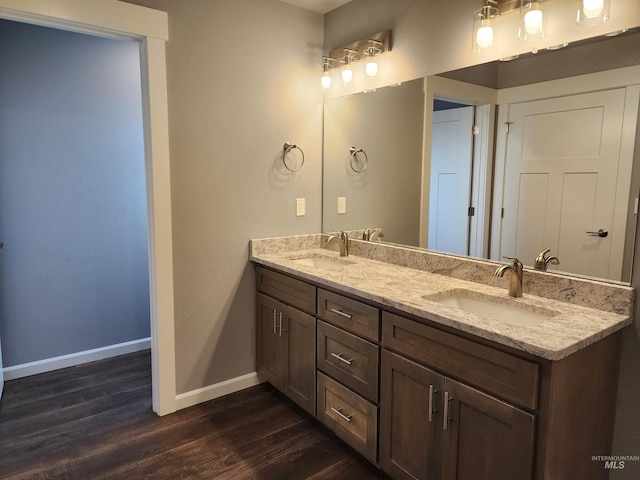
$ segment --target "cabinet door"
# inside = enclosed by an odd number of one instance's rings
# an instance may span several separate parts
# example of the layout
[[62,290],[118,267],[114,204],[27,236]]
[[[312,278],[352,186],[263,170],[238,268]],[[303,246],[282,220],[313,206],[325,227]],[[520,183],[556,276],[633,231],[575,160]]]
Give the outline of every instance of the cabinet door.
[[437,479],[440,475],[440,462],[443,421],[442,409],[444,380],[442,376],[422,366],[382,349],[380,407],[381,411],[380,440],[380,466],[395,479]]
[[315,416],[316,360],[316,325],[315,318],[292,307],[287,307],[286,313],[283,319],[281,331],[278,332],[281,337],[283,351],[282,354],[284,359],[283,368],[282,388],[283,392],[308,412]]
[[446,415],[443,441],[442,480],[463,479],[486,480],[524,480],[531,479],[532,474],[534,439],[534,416],[484,393],[447,378],[445,382],[445,404]]
[[256,311],[256,366],[257,372],[260,378],[269,382],[278,388],[282,389],[282,358],[280,344],[280,338],[278,334],[278,324],[281,313],[286,306],[271,298],[261,294],[257,294]]

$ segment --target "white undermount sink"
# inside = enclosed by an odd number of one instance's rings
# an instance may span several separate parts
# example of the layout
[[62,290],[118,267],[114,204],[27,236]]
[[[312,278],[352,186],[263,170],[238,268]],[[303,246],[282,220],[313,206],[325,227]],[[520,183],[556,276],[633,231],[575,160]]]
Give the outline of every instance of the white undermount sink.
[[309,255],[289,257],[295,263],[301,265],[309,266],[320,269],[331,270],[343,269],[346,266],[356,263],[340,257],[335,257],[319,254],[309,254]]
[[482,317],[500,321],[512,325],[530,327],[556,316],[559,312],[540,307],[518,304],[508,299],[497,298],[469,290],[461,289],[454,289],[442,293],[424,296],[423,298]]

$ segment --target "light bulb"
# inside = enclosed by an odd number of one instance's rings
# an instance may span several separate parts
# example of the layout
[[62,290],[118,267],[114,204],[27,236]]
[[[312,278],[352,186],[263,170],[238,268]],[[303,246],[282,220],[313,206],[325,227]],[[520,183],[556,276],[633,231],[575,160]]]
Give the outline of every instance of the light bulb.
[[543,18],[543,14],[541,10],[536,9],[528,11],[524,16],[524,25],[526,33],[530,35],[541,33],[542,29]]
[[351,82],[353,78],[353,72],[351,69],[350,65],[346,65],[344,69],[342,71],[342,78],[344,83],[347,84]]
[[365,68],[365,72],[367,76],[372,78],[376,76],[378,73],[378,63],[373,60],[371,60],[366,63]]
[[491,46],[493,42],[493,30],[491,26],[483,26],[478,29],[476,35],[476,41],[477,45],[481,48],[486,48]]
[[331,86],[332,81],[331,77],[328,72],[324,72],[321,78],[321,84],[324,91],[328,90]]
[[582,4],[584,5],[582,10],[584,15],[588,18],[595,18],[599,16],[602,12],[604,7],[604,0],[583,0]]

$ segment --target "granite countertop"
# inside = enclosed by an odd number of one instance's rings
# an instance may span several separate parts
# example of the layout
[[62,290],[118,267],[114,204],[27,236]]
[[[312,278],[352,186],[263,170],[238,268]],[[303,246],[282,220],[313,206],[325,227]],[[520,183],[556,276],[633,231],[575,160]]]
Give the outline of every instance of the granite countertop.
[[[336,252],[322,248],[309,248],[304,250],[276,252],[251,252],[250,261],[311,281],[322,286],[330,287],[449,327],[550,360],[560,360],[632,323],[630,316],[582,306],[527,294],[520,298],[509,297],[507,293],[507,278],[503,288],[482,284],[352,255],[342,259]],[[553,315],[531,326],[520,326],[466,312],[435,301],[455,289],[464,290],[465,295],[481,298],[489,296],[492,301],[527,311]],[[350,262],[328,269],[303,264],[295,259],[312,256],[322,256]]]

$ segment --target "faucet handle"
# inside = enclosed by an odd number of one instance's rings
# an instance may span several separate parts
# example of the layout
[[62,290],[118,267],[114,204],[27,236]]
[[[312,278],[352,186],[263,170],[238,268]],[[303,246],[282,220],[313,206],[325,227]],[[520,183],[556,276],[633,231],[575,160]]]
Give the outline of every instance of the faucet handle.
[[547,255],[550,251],[550,248],[546,248],[546,249],[539,253],[535,260],[534,264],[534,268],[540,270],[547,270],[548,264],[559,265],[559,260],[557,257],[553,256],[548,257]]
[[536,261],[542,261],[546,260],[546,255],[550,252],[550,248],[547,248],[540,252],[536,258]]
[[503,258],[511,260],[513,265],[519,268],[523,268],[523,264],[522,263],[518,258],[509,256],[503,256]]

